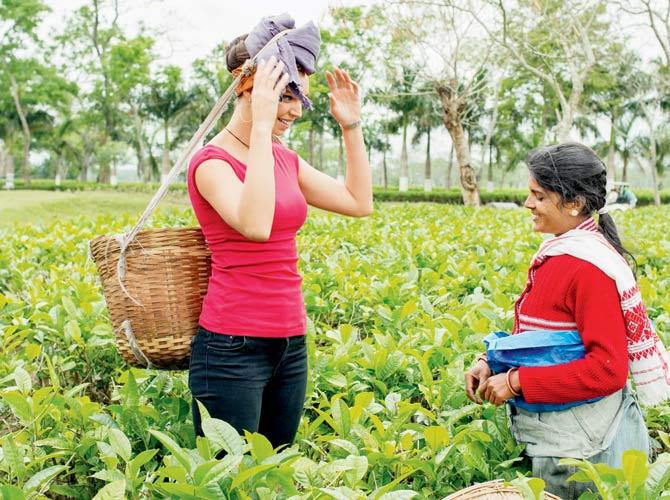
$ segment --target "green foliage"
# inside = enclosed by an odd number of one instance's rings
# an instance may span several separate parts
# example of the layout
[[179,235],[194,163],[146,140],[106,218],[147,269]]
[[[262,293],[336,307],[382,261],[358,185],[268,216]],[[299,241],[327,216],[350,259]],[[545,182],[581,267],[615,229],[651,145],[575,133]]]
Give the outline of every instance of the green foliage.
[[[97,235],[123,232],[135,221],[134,217],[103,217],[61,221],[45,226],[18,225],[0,232],[0,374],[0,416],[8,427],[0,443],[0,489],[7,498],[54,496],[81,498],[157,497],[178,498],[438,498],[478,481],[504,478],[533,493],[542,485],[527,478],[528,465],[510,433],[504,409],[470,404],[463,391],[463,373],[480,350],[483,333],[511,329],[513,301],[525,282],[525,269],[541,238],[531,233],[524,212],[423,204],[387,204],[366,219],[349,219],[313,212],[299,238],[304,297],[310,322],[308,342],[312,377],[296,445],[275,451],[264,437],[250,432],[240,438],[227,423],[203,415],[204,439],[193,436],[186,373],[128,369],[115,350],[113,335],[93,264],[88,258],[87,241]],[[668,220],[668,208],[644,208],[617,216],[625,241],[638,254],[640,285],[652,318],[667,342],[670,329],[667,243],[657,236],[657,220]],[[583,464],[585,470],[597,472],[608,487],[659,492],[669,489],[668,454],[649,466],[629,455],[621,472]],[[659,449],[670,453],[670,409],[663,405],[647,412],[648,425]],[[157,226],[190,226],[195,223],[190,211],[169,210],[151,221]]]
[[[34,179],[28,187],[20,180],[16,181],[15,188],[19,190],[23,189],[53,191],[110,191],[143,193],[152,194],[158,189],[159,183],[124,183],[116,186],[102,185],[95,182],[84,182],[69,180],[63,181],[58,187],[52,180]],[[418,189],[411,189],[405,192],[400,192],[396,189],[384,189],[380,187],[374,187],[374,199],[378,202],[428,202],[463,205],[461,190],[453,189],[448,190],[436,189],[428,193]],[[522,206],[527,196],[527,191],[519,189],[497,189],[491,192],[481,192],[480,196],[484,204],[492,202],[511,202]],[[654,201],[653,192],[649,190],[635,190],[639,206],[653,205]],[[186,185],[182,183],[174,183],[169,186],[169,192],[185,195],[187,191]],[[660,197],[662,204],[670,204],[670,191],[662,191]]]

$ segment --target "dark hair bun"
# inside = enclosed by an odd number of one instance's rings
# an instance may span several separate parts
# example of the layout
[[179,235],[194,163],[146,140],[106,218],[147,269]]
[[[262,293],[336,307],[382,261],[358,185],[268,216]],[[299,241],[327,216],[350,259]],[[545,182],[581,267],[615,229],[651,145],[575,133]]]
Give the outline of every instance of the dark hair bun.
[[226,58],[227,68],[230,72],[242,66],[246,60],[250,59],[250,55],[248,52],[244,43],[248,35],[249,34],[244,34],[231,41],[226,50]]

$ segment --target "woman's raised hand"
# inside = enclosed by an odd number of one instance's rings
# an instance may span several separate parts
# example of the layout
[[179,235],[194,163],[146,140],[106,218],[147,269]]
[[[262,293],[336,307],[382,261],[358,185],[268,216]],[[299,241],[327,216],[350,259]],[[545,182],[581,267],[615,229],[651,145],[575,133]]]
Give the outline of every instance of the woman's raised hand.
[[251,97],[252,118],[254,127],[258,126],[272,128],[277,117],[277,110],[280,96],[284,91],[289,81],[289,76],[287,72],[284,72],[285,66],[283,62],[272,56],[269,60],[260,62],[257,67],[255,75]]
[[330,112],[338,123],[342,126],[350,125],[360,120],[361,114],[361,107],[359,91],[359,85],[351,78],[347,72],[336,67],[333,72],[327,71],[325,72],[330,91],[329,93],[330,103]]

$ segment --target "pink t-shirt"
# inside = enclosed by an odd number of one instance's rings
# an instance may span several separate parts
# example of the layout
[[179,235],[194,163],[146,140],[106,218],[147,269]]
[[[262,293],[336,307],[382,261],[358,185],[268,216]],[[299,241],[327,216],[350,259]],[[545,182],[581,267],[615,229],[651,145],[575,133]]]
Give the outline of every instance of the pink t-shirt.
[[269,240],[265,242],[251,241],[227,224],[199,192],[195,183],[195,172],[199,165],[212,158],[227,162],[233,170],[240,180],[244,181],[247,167],[220,147],[208,145],[196,152],[190,163],[188,173],[188,190],[191,203],[212,254],[212,270],[199,321],[204,328],[217,333],[263,337],[285,337],[306,334],[306,314],[301,288],[302,278],[297,269],[296,233],[304,223],[307,213],[307,205],[298,183],[299,160],[297,154],[277,143],[272,145],[275,162],[275,212]]

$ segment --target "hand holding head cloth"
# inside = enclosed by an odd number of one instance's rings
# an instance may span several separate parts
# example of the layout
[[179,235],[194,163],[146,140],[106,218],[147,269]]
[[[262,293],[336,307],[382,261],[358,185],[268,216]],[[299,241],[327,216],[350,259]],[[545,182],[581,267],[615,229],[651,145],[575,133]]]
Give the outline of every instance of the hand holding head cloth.
[[298,65],[308,74],[314,73],[319,51],[321,39],[319,30],[314,23],[310,21],[300,28],[294,28],[295,22],[289,14],[285,13],[281,15],[263,18],[244,39],[244,50],[237,38],[230,46],[235,48],[227,53],[228,68],[232,71],[240,66],[246,58],[255,56],[272,38],[280,32],[287,30],[292,30],[263,51],[263,59],[267,59],[273,55],[284,63],[289,76],[289,82],[288,86],[292,93],[298,97],[307,108],[311,108],[311,103],[305,94],[299,80]]

